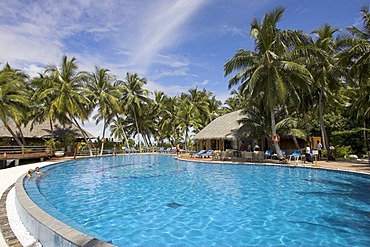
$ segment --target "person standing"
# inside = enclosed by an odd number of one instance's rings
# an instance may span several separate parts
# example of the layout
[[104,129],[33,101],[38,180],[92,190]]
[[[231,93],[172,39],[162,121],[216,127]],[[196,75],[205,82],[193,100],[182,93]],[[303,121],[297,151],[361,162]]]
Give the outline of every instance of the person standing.
[[317,140],[316,150],[317,148],[318,154],[318,158],[321,159],[322,155],[322,145],[319,140],[318,142]]
[[305,155],[305,159],[304,163],[309,162],[311,162],[311,149],[309,144],[307,144],[306,147]]

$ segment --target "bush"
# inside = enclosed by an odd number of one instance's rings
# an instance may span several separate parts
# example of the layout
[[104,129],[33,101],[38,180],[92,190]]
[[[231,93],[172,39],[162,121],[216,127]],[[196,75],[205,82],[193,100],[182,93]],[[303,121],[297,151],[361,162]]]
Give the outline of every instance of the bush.
[[336,157],[341,158],[348,158],[349,155],[353,153],[353,151],[351,147],[352,146],[338,146],[340,147],[336,147]]

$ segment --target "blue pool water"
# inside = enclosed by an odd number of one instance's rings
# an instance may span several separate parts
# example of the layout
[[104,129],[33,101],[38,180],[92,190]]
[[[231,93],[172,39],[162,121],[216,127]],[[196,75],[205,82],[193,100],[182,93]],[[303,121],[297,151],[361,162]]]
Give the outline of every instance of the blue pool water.
[[125,155],[72,161],[46,167],[41,170],[47,175],[40,179],[29,179],[24,181],[27,192],[34,201],[47,212],[77,229],[102,240],[107,241],[119,246],[366,246],[370,246],[370,176],[325,170],[261,165],[234,165],[199,163],[179,161],[168,155]]

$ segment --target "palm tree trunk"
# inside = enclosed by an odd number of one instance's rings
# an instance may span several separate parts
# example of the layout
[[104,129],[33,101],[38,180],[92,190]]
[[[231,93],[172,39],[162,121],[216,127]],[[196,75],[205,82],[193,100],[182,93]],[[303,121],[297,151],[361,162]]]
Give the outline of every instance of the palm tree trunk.
[[[276,121],[275,119],[273,106],[270,106],[270,110],[271,124],[272,135],[275,135],[276,133]],[[278,159],[282,162],[286,163],[286,160],[283,155],[279,145],[278,142],[274,142],[274,147],[277,154],[278,155]]]
[[21,128],[20,126],[17,126],[17,128],[20,134],[23,145],[26,146],[26,142]]
[[[118,124],[122,127],[122,129],[121,127],[123,134],[126,144],[127,148],[130,148],[129,142],[124,128],[123,128],[124,127],[120,125],[122,124]],[[116,116],[117,123],[119,123],[119,117],[117,113]]]
[[105,135],[106,126],[106,122],[104,118],[103,121],[104,122],[103,125],[103,129],[101,143],[102,143],[101,146],[100,155],[103,155],[104,143],[102,140],[104,139]]
[[187,151],[187,145],[188,135],[188,131],[186,127],[185,132],[185,141],[184,139],[185,143],[184,145],[185,151],[186,153]]
[[328,139],[326,130],[324,121],[323,112],[323,105],[322,100],[323,90],[322,86],[319,93],[319,114],[321,130],[323,139],[324,139],[324,147],[327,151],[328,160],[335,160],[335,159],[330,148],[329,140]]
[[8,124],[5,124],[5,126],[6,128],[15,140],[19,146],[20,146],[24,145],[22,143],[11,128],[10,128]]
[[363,123],[364,128],[363,133],[364,142],[364,146],[366,149],[366,151],[369,151],[368,135],[367,132],[367,122],[365,117]]
[[141,154],[142,150],[140,136],[140,131],[138,125],[136,114],[135,108],[133,109],[134,111],[134,115],[136,127],[138,132],[139,146],[139,151]]
[[[298,150],[300,149],[296,136],[292,135],[291,135],[296,148]],[[288,105],[284,105],[286,116],[289,117],[289,112],[287,106]]]
[[87,136],[85,132],[79,124],[77,120],[73,117],[72,118],[78,128],[82,134],[83,138],[85,141],[87,145],[90,155],[91,156],[93,156],[92,150],[90,144],[89,146],[89,142]]

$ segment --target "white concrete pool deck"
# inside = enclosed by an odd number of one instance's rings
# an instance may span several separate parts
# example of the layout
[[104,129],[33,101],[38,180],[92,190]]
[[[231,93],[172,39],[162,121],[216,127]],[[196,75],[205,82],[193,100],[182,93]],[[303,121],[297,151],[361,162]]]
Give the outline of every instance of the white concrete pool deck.
[[[2,195],[6,189],[10,186],[15,183],[15,182],[18,178],[26,173],[29,169],[33,169],[37,166],[41,167],[47,165],[51,164],[56,162],[37,162],[39,163],[35,163],[24,165],[18,166],[0,170],[0,195]],[[0,234],[0,246],[8,246],[4,239],[2,234]]]
[[[59,159],[61,160],[40,162],[3,169],[0,170],[0,196],[6,191],[8,187],[15,183],[18,178],[26,173],[29,169],[33,169],[37,166],[41,167],[58,162],[64,161],[63,159]],[[318,168],[323,168],[327,169],[349,171],[370,174],[370,164],[366,163],[357,163],[338,161],[339,162],[333,161],[335,162],[318,161]],[[211,159],[199,159],[201,158],[193,159],[185,155],[181,155],[183,159],[195,160],[204,162],[211,161]],[[305,164],[302,162],[295,164],[292,161],[288,166],[294,165],[298,166],[311,167],[316,168],[311,164]],[[0,234],[0,246],[8,246],[2,234]],[[265,163],[269,163],[269,159],[262,162]],[[229,161],[224,163],[230,163]],[[248,164],[247,162],[242,164]],[[234,163],[239,163],[238,161]]]

